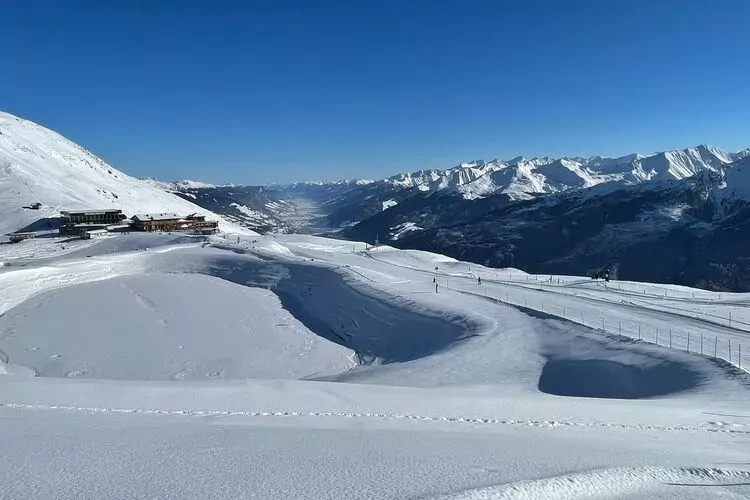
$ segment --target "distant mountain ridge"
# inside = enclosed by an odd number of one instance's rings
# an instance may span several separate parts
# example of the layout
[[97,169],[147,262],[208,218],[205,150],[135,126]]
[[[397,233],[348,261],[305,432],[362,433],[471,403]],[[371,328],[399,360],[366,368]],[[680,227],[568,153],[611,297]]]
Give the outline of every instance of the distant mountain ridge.
[[[669,172],[669,167],[689,166],[682,155],[665,155],[666,162],[651,159],[638,165],[642,171],[654,173],[649,180],[630,184],[602,183],[587,189],[572,189],[524,200],[514,200],[502,193],[469,200],[443,192],[423,193],[370,217],[343,231],[343,236],[359,241],[387,243],[401,248],[425,250],[494,267],[519,267],[529,272],[580,275],[593,272],[606,266],[617,270],[620,279],[673,283],[719,290],[750,291],[750,171],[750,154],[724,166],[721,156],[708,167],[682,179],[676,178],[686,171]],[[655,160],[662,170],[652,166]]]
[[379,180],[355,179],[326,182],[300,182],[286,185],[260,186],[217,186],[188,180],[165,183],[151,180],[153,184],[199,204],[251,229],[262,231],[283,231],[294,230],[284,221],[296,217],[293,200],[305,200],[319,206],[321,214],[317,226],[335,228],[348,227],[393,207],[418,194],[440,193],[466,200],[477,200],[501,194],[509,201],[528,200],[539,196],[601,186],[611,190],[656,180],[683,179],[701,172],[718,172],[736,160],[750,156],[750,149],[729,153],[708,145],[700,145],[695,147],[646,155],[635,153],[619,157],[592,156],[588,158],[576,157],[553,158],[549,157],[525,158],[520,156],[507,161],[495,160],[489,161],[479,160],[463,163],[451,168],[423,170],[398,174]]
[[425,192],[445,190],[455,193],[467,199],[477,199],[497,193],[507,194],[513,200],[529,199],[537,195],[589,187],[603,183],[613,182],[623,185],[631,185],[656,179],[683,179],[702,171],[717,171],[732,162],[750,155],[750,149],[729,153],[708,145],[700,145],[695,147],[646,155],[636,153],[620,157],[593,156],[588,158],[574,157],[553,158],[549,157],[526,158],[518,157],[508,161],[494,160],[488,162],[480,160],[465,163],[443,170],[422,170],[394,175],[379,181],[367,181],[368,184],[377,183],[387,184],[399,188],[412,188]]

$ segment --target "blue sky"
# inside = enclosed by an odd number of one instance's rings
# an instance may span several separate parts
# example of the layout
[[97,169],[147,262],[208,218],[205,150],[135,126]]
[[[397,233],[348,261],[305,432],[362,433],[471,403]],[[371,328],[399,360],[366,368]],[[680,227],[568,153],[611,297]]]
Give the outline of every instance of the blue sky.
[[750,2],[744,0],[512,1],[372,0],[162,1],[33,0],[2,4],[2,74],[0,78],[0,109],[42,123],[94,151],[114,166],[134,175],[168,179],[193,178],[215,182],[260,183],[353,177],[381,177],[401,171],[448,167],[468,159],[544,155],[615,155],[685,147],[705,143],[732,150],[750,147]]

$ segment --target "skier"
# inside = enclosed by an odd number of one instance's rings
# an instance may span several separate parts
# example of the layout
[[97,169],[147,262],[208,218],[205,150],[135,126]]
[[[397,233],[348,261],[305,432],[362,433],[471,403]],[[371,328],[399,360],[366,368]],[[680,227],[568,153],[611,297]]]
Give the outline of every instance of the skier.
[[240,238],[238,235],[237,239],[237,243],[239,246],[240,242]]
[[609,282],[610,280],[610,270],[611,269],[607,268],[604,271],[604,278],[606,282]]
[[477,280],[477,284],[481,286],[482,282],[481,280],[481,276],[478,276]]

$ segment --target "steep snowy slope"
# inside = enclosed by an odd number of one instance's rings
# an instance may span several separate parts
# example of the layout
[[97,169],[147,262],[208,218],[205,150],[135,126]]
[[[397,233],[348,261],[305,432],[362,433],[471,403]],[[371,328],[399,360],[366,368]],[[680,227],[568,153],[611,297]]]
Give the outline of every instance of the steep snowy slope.
[[696,147],[677,151],[669,151],[656,154],[652,156],[637,160],[632,163],[634,176],[639,180],[649,180],[657,178],[663,178],[684,179],[704,170],[717,171],[732,162],[731,155],[709,146],[701,145]]
[[[220,229],[227,231],[241,231],[217,215],[147,182],[127,175],[113,168],[89,151],[56,133],[32,122],[0,111],[0,235],[22,229],[41,219],[58,217],[61,210],[75,209],[120,208],[127,215],[146,212],[172,212],[180,214],[200,213],[220,222]],[[42,207],[39,211],[22,207],[41,202]],[[43,224],[36,227],[43,229]]]
[[534,195],[561,191],[592,186],[604,182],[621,179],[610,175],[601,175],[591,172],[579,161],[566,159],[537,158],[529,160],[523,159],[516,159],[481,177],[472,182],[459,186],[456,190],[466,199],[472,199],[481,198],[496,193],[507,194],[512,200],[529,199]]
[[731,168],[728,168],[724,174],[724,183],[714,193],[714,198],[724,205],[750,202],[750,156],[747,156],[742,159],[732,163]]

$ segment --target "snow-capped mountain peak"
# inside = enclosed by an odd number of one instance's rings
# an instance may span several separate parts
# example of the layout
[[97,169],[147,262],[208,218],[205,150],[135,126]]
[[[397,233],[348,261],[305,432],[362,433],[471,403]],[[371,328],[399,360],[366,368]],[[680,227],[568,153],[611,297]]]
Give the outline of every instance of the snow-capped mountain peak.
[[[536,195],[589,187],[605,183],[615,183],[630,185],[652,180],[665,179],[683,179],[704,171],[718,172],[735,160],[750,156],[750,150],[728,153],[712,146],[700,145],[695,147],[646,155],[636,153],[619,157],[594,156],[589,158],[571,157],[555,158],[547,157],[527,158],[519,156],[505,162],[494,161],[489,163],[477,161],[463,164],[444,172],[440,181],[432,183],[427,190],[449,189],[468,199],[480,198],[496,193],[506,194],[512,199],[527,199]],[[462,172],[471,171],[473,176],[456,175],[458,169]]]

